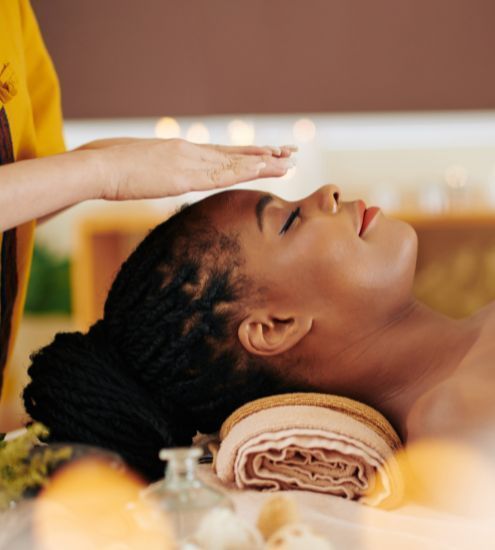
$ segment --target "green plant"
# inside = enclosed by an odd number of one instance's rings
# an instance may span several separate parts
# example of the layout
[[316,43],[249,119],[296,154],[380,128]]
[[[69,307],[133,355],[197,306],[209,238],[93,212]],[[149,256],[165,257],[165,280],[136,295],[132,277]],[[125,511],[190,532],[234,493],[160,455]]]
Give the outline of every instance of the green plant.
[[25,309],[26,312],[39,314],[44,313],[56,313],[69,314],[71,310],[70,297],[70,264],[68,258],[60,258],[53,254],[47,249],[35,243]]
[[[50,474],[59,464],[71,458],[73,450],[69,446],[56,449],[39,447],[39,441],[48,436],[48,429],[38,422],[28,427],[24,434],[9,441],[5,441],[5,434],[0,434],[0,510],[9,508],[13,502],[20,500],[26,493],[33,492],[46,485]],[[35,448],[37,452],[33,452]]]

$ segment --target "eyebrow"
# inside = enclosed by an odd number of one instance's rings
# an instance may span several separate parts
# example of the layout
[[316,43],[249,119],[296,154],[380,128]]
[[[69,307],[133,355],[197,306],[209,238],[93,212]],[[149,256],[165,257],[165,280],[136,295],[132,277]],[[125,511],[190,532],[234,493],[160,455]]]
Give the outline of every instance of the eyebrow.
[[273,196],[269,194],[261,196],[256,205],[255,210],[258,227],[261,232],[263,231],[263,215],[265,207],[271,202],[273,201]]

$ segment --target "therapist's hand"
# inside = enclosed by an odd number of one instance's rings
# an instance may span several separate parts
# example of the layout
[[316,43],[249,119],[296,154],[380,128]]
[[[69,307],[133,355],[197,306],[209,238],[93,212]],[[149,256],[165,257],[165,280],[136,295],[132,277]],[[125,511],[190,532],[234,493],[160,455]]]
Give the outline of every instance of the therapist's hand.
[[146,139],[118,138],[107,140],[98,140],[87,144],[79,149],[95,150],[104,181],[103,188],[95,191],[97,196],[109,200],[123,200],[149,198],[157,198],[224,187],[262,177],[282,177],[295,163],[289,156],[298,149],[292,146],[272,147],[247,146],[243,147],[195,144],[181,139]]

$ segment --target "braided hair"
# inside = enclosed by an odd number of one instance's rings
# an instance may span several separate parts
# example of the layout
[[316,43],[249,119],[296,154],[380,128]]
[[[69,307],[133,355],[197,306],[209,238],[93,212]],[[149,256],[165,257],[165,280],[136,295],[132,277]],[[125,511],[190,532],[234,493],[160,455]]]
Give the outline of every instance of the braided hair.
[[26,410],[34,420],[42,422],[49,428],[51,441],[68,441],[100,446],[119,453],[130,465],[150,480],[157,479],[164,471],[157,454],[162,447],[189,445],[196,432],[214,433],[230,413],[245,402],[270,394],[290,391],[266,364],[245,352],[235,335],[245,296],[255,297],[257,290],[242,274],[242,257],[237,237],[216,231],[197,203],[179,212],[150,232],[122,266],[108,294],[103,317],[85,335],[79,332],[58,334],[52,343],[32,355],[28,373],[31,379],[23,394]]

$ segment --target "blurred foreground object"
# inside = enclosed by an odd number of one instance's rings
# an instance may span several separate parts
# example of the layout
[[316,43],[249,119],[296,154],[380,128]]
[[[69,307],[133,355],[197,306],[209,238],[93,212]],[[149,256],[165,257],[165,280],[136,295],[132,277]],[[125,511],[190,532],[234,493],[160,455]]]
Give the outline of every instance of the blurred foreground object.
[[71,458],[73,451],[69,446],[55,448],[47,447],[40,447],[36,452],[32,451],[39,444],[39,440],[45,438],[48,434],[48,429],[40,423],[35,423],[28,427],[25,433],[9,441],[5,441],[3,434],[0,443],[0,511],[14,507],[17,502],[29,492],[35,492],[48,483],[50,473],[60,464]]
[[277,494],[266,499],[261,507],[256,527],[251,525],[227,508],[215,508],[203,517],[196,532],[184,546],[184,550],[333,550],[333,547],[326,538],[317,533],[308,525],[301,521],[295,500],[287,496]]
[[407,498],[431,509],[444,511],[474,520],[492,520],[495,515],[495,469],[489,458],[473,446],[469,446],[454,439],[444,437],[440,438],[426,438],[415,441],[408,445],[398,458],[406,479]]
[[139,495],[144,485],[137,477],[122,469],[118,470],[101,458],[92,457],[78,461],[63,469],[37,499],[34,510],[34,531],[37,547],[43,550],[94,550],[106,548],[133,550],[164,550],[176,548],[171,527],[163,514],[158,512],[150,503],[142,500]]
[[257,529],[251,526],[242,518],[227,508],[215,508],[203,517],[195,534],[187,540],[189,541],[184,546],[184,550],[261,550],[264,548],[262,538]]
[[259,513],[257,525],[266,541],[265,550],[332,550],[334,548],[326,538],[317,533],[308,525],[301,521],[297,505],[294,499],[287,496],[278,494],[267,499],[263,504]]
[[155,503],[172,521],[176,532],[180,541],[185,541],[195,533],[206,514],[214,509],[220,509],[233,510],[233,504],[226,495],[208,486],[198,479],[196,470],[199,458],[204,453],[199,447],[187,448],[163,449],[160,453],[160,458],[167,461],[166,475],[164,479],[154,484],[148,489],[143,492],[144,499],[151,503]]
[[459,212],[434,216],[411,216],[403,218],[413,225],[418,235],[418,259],[414,287],[416,297],[432,308],[454,318],[461,318],[472,314],[495,299],[495,213],[463,213]]

